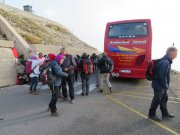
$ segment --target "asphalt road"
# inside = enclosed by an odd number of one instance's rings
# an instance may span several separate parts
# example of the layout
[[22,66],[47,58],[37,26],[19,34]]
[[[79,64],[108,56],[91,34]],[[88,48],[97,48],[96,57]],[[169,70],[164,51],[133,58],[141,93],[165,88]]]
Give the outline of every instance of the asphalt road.
[[[147,119],[148,110],[150,105],[153,91],[152,90],[149,82],[143,80],[127,79],[112,79],[113,93],[110,95],[108,90],[103,94],[98,93],[95,87],[96,79],[92,77],[91,91],[89,97],[82,97],[79,95],[81,92],[81,84],[79,83],[75,84],[76,102],[73,104],[66,102],[59,101],[57,105],[58,111],[60,115],[59,117],[51,117],[49,112],[46,111],[51,95],[45,85],[39,91],[41,95],[33,96],[28,94],[28,86],[16,86],[0,89],[0,135],[169,135],[173,134],[180,135],[180,99],[173,91],[169,90],[169,97],[168,107],[170,112],[175,114],[175,119],[163,121],[160,123]],[[161,116],[159,109],[157,114]]]

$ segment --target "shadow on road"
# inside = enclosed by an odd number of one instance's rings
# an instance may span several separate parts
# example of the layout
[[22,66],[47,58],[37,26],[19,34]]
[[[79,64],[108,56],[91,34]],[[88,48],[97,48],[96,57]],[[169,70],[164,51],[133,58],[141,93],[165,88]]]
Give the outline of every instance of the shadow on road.
[[126,85],[134,85],[135,86],[141,84],[141,85],[146,83],[148,82],[144,79],[140,79],[126,78],[111,78],[111,81],[115,83],[118,83]]

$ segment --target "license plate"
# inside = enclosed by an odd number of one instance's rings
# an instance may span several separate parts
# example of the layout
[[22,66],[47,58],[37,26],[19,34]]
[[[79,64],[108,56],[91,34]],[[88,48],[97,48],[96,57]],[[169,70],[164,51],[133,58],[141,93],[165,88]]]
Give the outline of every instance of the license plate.
[[129,73],[127,74],[131,73],[131,70],[120,70],[121,73]]

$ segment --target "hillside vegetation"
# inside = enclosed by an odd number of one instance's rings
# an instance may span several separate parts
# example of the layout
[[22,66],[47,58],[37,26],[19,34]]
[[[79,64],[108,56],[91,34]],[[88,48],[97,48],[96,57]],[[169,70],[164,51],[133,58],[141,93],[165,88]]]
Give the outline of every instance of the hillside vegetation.
[[44,18],[27,12],[14,8],[0,4],[0,14],[5,17],[8,21],[23,38],[30,44],[35,44],[52,45],[63,46],[69,48],[79,49],[88,51],[92,53],[93,52],[97,52],[97,49],[94,48],[90,46],[86,43],[80,40],[78,37],[71,33],[71,31],[66,28],[66,27],[59,24],[50,20]]

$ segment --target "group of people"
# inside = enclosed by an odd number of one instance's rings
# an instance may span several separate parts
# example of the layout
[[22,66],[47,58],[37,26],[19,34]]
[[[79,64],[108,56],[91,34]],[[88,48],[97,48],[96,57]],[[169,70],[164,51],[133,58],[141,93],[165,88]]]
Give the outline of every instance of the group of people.
[[[21,63],[17,63],[17,67],[18,77],[22,75],[22,78],[30,78],[31,81],[29,90],[31,95],[36,95],[38,94],[36,90],[37,88],[38,80],[45,84],[48,84],[50,89],[52,93],[52,98],[49,104],[48,110],[51,111],[51,116],[58,116],[56,105],[58,98],[63,98],[61,99],[68,102],[70,98],[70,103],[74,103],[75,96],[74,95],[74,82],[78,80],[78,76],[80,73],[82,85],[82,91],[81,96],[89,96],[89,91],[90,79],[94,73],[97,75],[97,86],[100,90],[98,92],[102,93],[104,91],[104,87],[103,82],[106,81],[108,87],[111,93],[112,91],[112,86],[109,80],[110,73],[113,69],[114,64],[110,57],[109,58],[105,52],[99,55],[93,54],[90,57],[86,52],[81,56],[77,55],[77,58],[67,52],[65,48],[61,48],[58,55],[53,54],[49,54],[45,57],[41,52],[37,58],[35,55],[30,55],[28,62],[21,61]],[[177,57],[177,50],[174,46],[167,49],[166,55],[163,58],[159,59],[157,64],[153,69],[158,78],[152,80],[152,87],[154,91],[154,95],[149,111],[149,118],[158,121],[162,120],[156,115],[156,111],[159,105],[161,110],[163,118],[173,118],[175,115],[170,114],[167,108],[168,95],[167,92],[170,82],[170,73],[172,61]],[[28,72],[28,66],[31,67]],[[23,73],[25,69],[27,73]],[[60,92],[62,88],[62,93]]]
[[[110,92],[112,91],[112,87],[110,82],[109,79],[109,75],[113,68],[113,64],[112,60],[108,57],[106,53],[103,53],[99,55],[93,54],[91,56],[86,53],[83,53],[82,56],[77,55],[76,57],[68,53],[64,47],[62,47],[61,49],[60,47],[60,52],[58,55],[52,54],[44,55],[41,53],[37,56],[31,53],[30,54],[28,61],[27,61],[24,69],[30,81],[30,84],[29,93],[33,95],[38,95],[39,93],[37,91],[37,86],[39,81],[43,83],[48,85],[52,93],[52,98],[49,104],[49,106],[48,110],[51,111],[51,115],[54,116],[58,116],[56,105],[58,98],[60,98],[65,101],[68,101],[73,104],[74,102],[75,97],[74,92],[74,82],[78,81],[78,76],[82,77],[81,78],[82,86],[82,91],[81,95],[84,96],[88,96],[89,94],[90,78],[95,75],[97,75],[98,76],[97,87],[99,87],[99,92],[102,93],[104,88],[103,87],[103,81],[106,80],[108,88],[109,88]],[[61,91],[62,88],[62,93]]]

